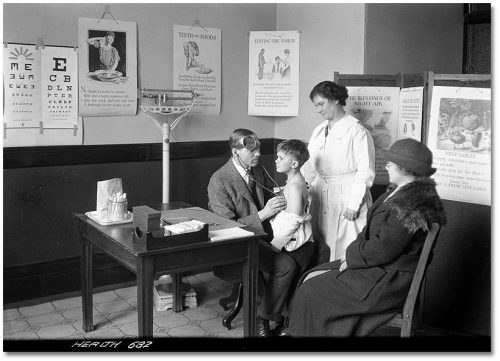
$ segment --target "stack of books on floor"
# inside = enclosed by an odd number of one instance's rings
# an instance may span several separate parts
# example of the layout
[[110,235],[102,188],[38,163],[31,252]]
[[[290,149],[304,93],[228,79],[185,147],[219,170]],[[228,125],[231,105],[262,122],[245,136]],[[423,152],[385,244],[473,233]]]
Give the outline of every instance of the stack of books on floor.
[[[165,311],[173,308],[173,302],[172,283],[163,281],[161,280],[155,283],[155,287],[153,289],[154,303],[157,311]],[[197,303],[196,292],[189,283],[183,281],[181,287],[183,307],[186,308],[195,308],[199,305]]]

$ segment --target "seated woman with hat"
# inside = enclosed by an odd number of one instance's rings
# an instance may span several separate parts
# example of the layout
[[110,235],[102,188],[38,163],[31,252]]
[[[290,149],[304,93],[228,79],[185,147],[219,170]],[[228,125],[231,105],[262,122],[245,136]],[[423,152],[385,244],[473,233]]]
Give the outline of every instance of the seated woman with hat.
[[[442,203],[436,191],[436,183],[429,177],[437,170],[432,167],[432,153],[426,145],[413,139],[408,138],[396,141],[389,150],[382,150],[381,155],[386,160],[390,183],[388,190],[368,209],[367,224],[355,240],[347,248],[345,259],[323,264],[312,269],[303,276],[291,304],[291,312],[287,335],[301,337],[333,337],[366,336],[394,315],[401,311],[410,287],[428,229],[433,222],[443,225],[446,219]],[[385,318],[374,316],[384,312]]]

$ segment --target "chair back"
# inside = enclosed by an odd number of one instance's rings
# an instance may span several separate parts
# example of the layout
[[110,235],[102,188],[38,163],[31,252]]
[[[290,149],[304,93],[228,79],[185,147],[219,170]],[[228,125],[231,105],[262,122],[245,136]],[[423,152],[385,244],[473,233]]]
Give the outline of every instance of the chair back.
[[440,231],[440,225],[437,223],[433,223],[430,228],[427,234],[419,260],[410,288],[409,292],[404,305],[402,317],[401,337],[409,337],[413,335],[415,324],[413,320],[415,313],[415,309],[422,286],[423,281],[425,277],[426,271],[432,257],[433,250]]

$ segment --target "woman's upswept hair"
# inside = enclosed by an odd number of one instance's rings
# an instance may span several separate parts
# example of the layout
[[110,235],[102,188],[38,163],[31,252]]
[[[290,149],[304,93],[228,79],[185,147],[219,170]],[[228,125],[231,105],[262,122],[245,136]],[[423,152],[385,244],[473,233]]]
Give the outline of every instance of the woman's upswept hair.
[[338,100],[340,105],[345,106],[346,104],[346,100],[348,97],[348,92],[346,87],[338,84],[332,81],[323,81],[316,85],[311,91],[310,96],[311,102],[315,96],[319,95],[330,100]]

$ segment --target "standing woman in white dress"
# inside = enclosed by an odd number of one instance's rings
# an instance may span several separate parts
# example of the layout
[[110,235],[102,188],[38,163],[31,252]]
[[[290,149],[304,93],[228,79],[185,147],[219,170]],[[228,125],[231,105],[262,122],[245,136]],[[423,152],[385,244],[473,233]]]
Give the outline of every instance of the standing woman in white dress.
[[318,264],[345,258],[346,247],[354,240],[365,225],[367,212],[373,201],[369,191],[375,176],[375,153],[373,140],[368,130],[360,124],[358,120],[344,111],[348,94],[346,88],[331,81],[323,81],[315,86],[310,93],[310,98],[318,112],[325,120],[314,129],[308,145],[310,158],[301,169],[308,184],[311,198],[311,211],[313,226],[313,234],[317,247],[317,254],[314,261]]

